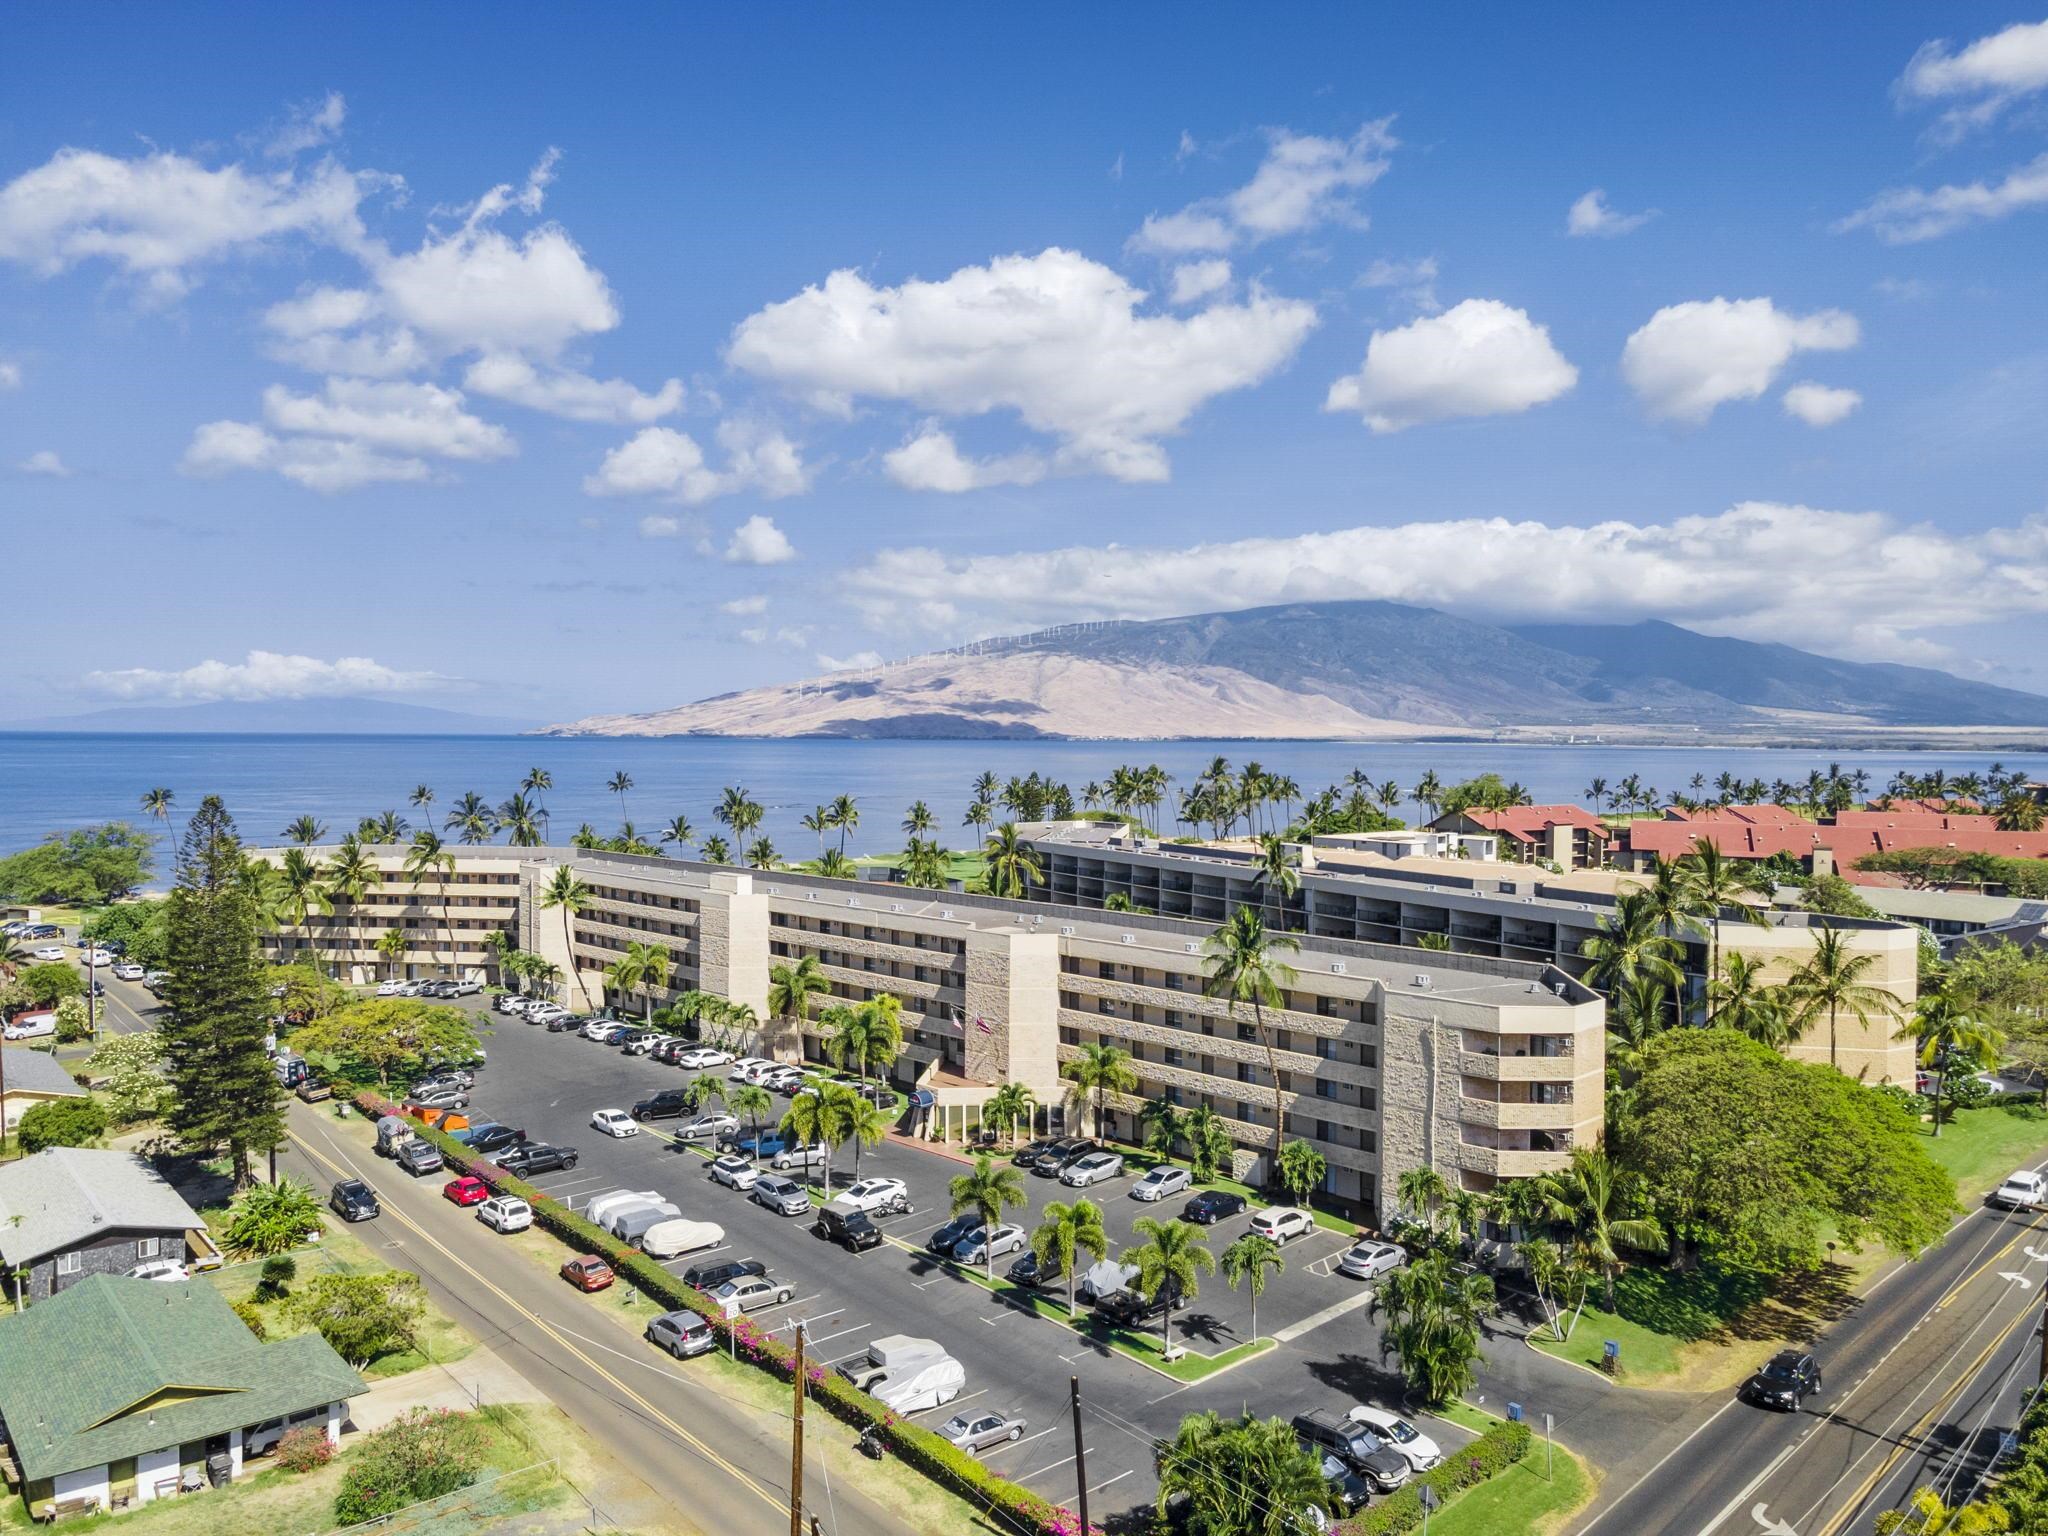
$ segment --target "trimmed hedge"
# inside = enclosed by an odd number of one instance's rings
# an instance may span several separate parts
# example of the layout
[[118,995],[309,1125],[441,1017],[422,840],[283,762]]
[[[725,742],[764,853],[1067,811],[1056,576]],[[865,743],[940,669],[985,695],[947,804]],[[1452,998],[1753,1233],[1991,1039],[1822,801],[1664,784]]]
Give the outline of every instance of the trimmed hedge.
[[1487,1480],[1515,1465],[1529,1450],[1533,1434],[1526,1423],[1503,1421],[1423,1475],[1356,1518],[1338,1524],[1340,1536],[1395,1536],[1421,1528],[1425,1519],[1419,1489],[1429,1485],[1446,1503],[1454,1495]]
[[[401,1108],[367,1090],[355,1096],[354,1105],[373,1123],[385,1114],[407,1118],[416,1134],[438,1147],[450,1169],[476,1177],[495,1192],[523,1199],[533,1208],[535,1223],[579,1252],[603,1257],[618,1277],[667,1310],[686,1308],[706,1318],[727,1351],[787,1383],[794,1372],[794,1350],[742,1316],[727,1320],[718,1304],[639,1252],[447,1135],[404,1116]],[[877,1429],[879,1438],[904,1462],[949,1491],[1007,1518],[1011,1526],[1052,1536],[1079,1536],[1079,1521],[1071,1512],[991,1473],[978,1460],[923,1427],[901,1419],[836,1373],[807,1361],[808,1396],[844,1422],[860,1430]]]

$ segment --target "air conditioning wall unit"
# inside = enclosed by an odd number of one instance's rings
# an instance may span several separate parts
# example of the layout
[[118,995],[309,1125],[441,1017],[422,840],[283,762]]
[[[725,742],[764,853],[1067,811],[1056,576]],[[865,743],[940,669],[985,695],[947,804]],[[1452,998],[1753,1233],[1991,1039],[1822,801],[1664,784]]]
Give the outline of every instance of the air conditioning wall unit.
[[1198,943],[1190,941],[1184,943],[1184,952],[1191,954],[1196,954],[1200,952],[1201,947]]
[[1417,988],[1429,988],[1432,984],[1430,975],[1418,972],[1413,978],[1411,985]]
[[1133,945],[1135,942],[1135,936],[1129,933],[1125,933],[1120,936],[1120,942],[1125,945]]
[[1334,974],[1342,975],[1347,973],[1347,966],[1346,962],[1340,960],[1338,961],[1333,961],[1330,966],[1330,971]]
[[1059,931],[1062,936],[1072,936],[1075,932],[1074,926],[1069,925],[1062,925]]

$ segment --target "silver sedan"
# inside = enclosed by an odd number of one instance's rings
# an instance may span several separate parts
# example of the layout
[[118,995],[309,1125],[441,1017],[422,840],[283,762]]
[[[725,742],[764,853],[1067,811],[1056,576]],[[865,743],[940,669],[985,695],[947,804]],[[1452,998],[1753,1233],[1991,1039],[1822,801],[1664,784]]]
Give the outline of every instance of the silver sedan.
[[1337,1273],[1353,1278],[1371,1280],[1400,1267],[1406,1260],[1406,1251],[1391,1243],[1367,1240],[1359,1242],[1344,1252],[1335,1265]]
[[981,1410],[973,1413],[957,1413],[938,1430],[940,1436],[961,1449],[973,1452],[992,1444],[1015,1441],[1021,1438],[1026,1427],[1026,1419],[1006,1411]]

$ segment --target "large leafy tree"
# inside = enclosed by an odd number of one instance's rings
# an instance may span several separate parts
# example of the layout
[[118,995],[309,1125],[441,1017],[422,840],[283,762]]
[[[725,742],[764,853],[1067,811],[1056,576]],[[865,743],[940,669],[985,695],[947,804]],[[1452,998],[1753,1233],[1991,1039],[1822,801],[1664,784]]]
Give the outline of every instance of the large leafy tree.
[[1317,1456],[1305,1448],[1284,1419],[1259,1420],[1250,1413],[1229,1421],[1211,1411],[1185,1417],[1172,1441],[1161,1445],[1157,1453],[1160,1488],[1156,1507],[1162,1515],[1172,1506],[1184,1507],[1189,1536],[1293,1536],[1312,1527],[1303,1512],[1332,1509],[1331,1494]]
[[54,834],[36,846],[0,860],[0,896],[22,902],[97,905],[131,896],[145,884],[152,870],[150,851],[156,837],[122,821],[77,829],[61,836]]
[[388,1090],[391,1079],[438,1060],[462,1060],[474,1055],[478,1037],[468,1014],[461,1009],[404,998],[371,998],[355,1002],[297,1030],[291,1041],[302,1053],[332,1056],[346,1077],[375,1076],[381,1088]]
[[1252,1009],[1256,1034],[1264,1052],[1273,1095],[1273,1155],[1267,1171],[1268,1180],[1277,1179],[1284,1128],[1283,1101],[1274,1043],[1265,1018],[1265,1008],[1283,1006],[1286,988],[1294,984],[1297,973],[1277,956],[1298,951],[1300,943],[1291,936],[1270,931],[1254,907],[1238,906],[1205,943],[1206,967],[1204,990],[1208,996],[1226,1001],[1234,1014],[1246,1004]]
[[1898,1252],[1913,1254],[1940,1237],[1955,1209],[1954,1183],[1927,1155],[1910,1114],[1892,1096],[1876,1093],[1825,1065],[1790,1062],[1769,1048],[1725,1030],[1675,1030],[1659,1038],[1646,1053],[1632,1114],[1613,1141],[1614,1168],[1640,1191],[1642,1204],[1624,1215],[1656,1214],[1669,1229],[1684,1263],[1694,1252],[1768,1273],[1813,1269],[1823,1260],[1822,1235],[1835,1235],[1853,1251],[1873,1235]]
[[167,1007],[163,1030],[166,1077],[176,1094],[167,1116],[168,1127],[190,1148],[228,1150],[237,1186],[250,1182],[252,1155],[271,1151],[284,1140],[283,1097],[265,1048],[269,1031],[267,978],[259,950],[257,911],[241,880],[243,853],[232,819],[218,796],[207,796],[187,824],[179,853],[177,883],[169,899],[166,933],[172,971],[162,994]]

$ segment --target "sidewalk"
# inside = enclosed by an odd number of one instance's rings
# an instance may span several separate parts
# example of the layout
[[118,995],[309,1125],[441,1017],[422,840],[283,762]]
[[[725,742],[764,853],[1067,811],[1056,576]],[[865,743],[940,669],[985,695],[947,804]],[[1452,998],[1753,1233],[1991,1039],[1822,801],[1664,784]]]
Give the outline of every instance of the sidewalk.
[[450,1366],[432,1365],[373,1383],[367,1392],[351,1401],[349,1423],[364,1434],[383,1427],[413,1408],[471,1410],[485,1403],[548,1403],[547,1395],[533,1386],[522,1374],[488,1347],[480,1346]]

